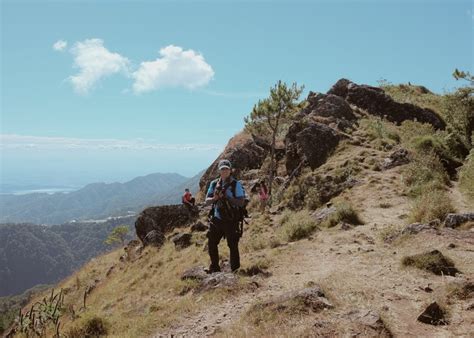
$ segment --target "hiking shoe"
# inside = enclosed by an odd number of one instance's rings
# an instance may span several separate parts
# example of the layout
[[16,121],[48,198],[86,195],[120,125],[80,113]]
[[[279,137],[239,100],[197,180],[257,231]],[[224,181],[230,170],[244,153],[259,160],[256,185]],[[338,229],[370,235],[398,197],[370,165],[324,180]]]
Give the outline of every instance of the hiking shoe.
[[217,272],[221,272],[221,271],[220,267],[215,267],[211,266],[207,269],[205,269],[205,272],[208,274],[216,273]]

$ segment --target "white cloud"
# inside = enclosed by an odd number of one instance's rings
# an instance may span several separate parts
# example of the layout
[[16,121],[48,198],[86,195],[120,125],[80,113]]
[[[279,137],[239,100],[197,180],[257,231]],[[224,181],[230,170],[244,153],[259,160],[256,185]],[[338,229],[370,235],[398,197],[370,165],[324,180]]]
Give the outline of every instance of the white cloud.
[[130,61],[118,53],[111,53],[103,44],[103,40],[99,39],[87,39],[83,41],[75,43],[71,50],[74,57],[74,66],[79,69],[79,73],[69,78],[76,92],[83,94],[87,93],[103,78],[118,73],[127,73]]
[[141,138],[129,140],[109,139],[87,139],[63,137],[49,137],[9,134],[0,134],[0,149],[11,149],[60,150],[103,150],[107,151],[118,150],[133,150],[131,151],[144,150],[158,151],[162,150],[183,151],[219,151],[225,148],[221,145],[213,144],[162,144],[145,140]]
[[471,17],[472,20],[474,20],[474,11],[472,10],[467,10],[467,14]]
[[61,40],[57,40],[53,45],[53,49],[57,51],[64,51],[66,49],[67,45],[67,41]]
[[141,63],[139,68],[132,75],[135,81],[133,85],[133,92],[140,93],[150,91],[165,87],[181,87],[193,89],[207,85],[214,75],[212,67],[207,63],[202,55],[192,50],[183,50],[181,47],[170,45],[159,50],[160,57],[153,61],[146,61]]

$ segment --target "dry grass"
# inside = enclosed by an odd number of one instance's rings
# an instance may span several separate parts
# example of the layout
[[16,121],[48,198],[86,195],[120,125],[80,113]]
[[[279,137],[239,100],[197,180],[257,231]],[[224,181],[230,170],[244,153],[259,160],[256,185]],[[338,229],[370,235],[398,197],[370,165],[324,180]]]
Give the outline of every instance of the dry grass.
[[[198,303],[192,293],[180,296],[186,288],[192,287],[189,282],[180,280],[180,274],[188,268],[207,262],[208,258],[206,252],[193,246],[176,252],[173,244],[168,242],[159,251],[154,248],[147,248],[138,260],[128,263],[119,263],[120,250],[94,259],[71,277],[61,283],[60,287],[67,290],[65,298],[65,304],[68,311],[61,320],[63,332],[80,333],[87,329],[88,325],[99,324],[97,320],[89,323],[84,320],[92,318],[107,318],[107,333],[113,335],[138,336],[146,336],[154,333],[157,328],[165,328],[176,322],[185,315],[189,315],[213,302],[226,298],[226,291],[202,294]],[[87,286],[91,284],[96,280],[100,280],[95,288],[87,298],[86,303],[86,309],[82,309],[84,292]],[[109,277],[105,277],[105,272],[113,265],[117,266]],[[222,245],[223,251],[221,256],[228,254],[226,248]],[[71,308],[75,315],[71,314]]]
[[415,200],[411,210],[408,218],[411,223],[417,222],[424,223],[437,219],[443,221],[447,214],[450,213],[455,212],[455,208],[452,204],[448,195],[444,190],[435,190],[437,189],[430,190],[426,189],[424,194],[420,196]]
[[317,228],[317,223],[315,219],[311,216],[307,210],[303,210],[296,212],[286,212],[283,216],[281,220],[281,234],[283,239],[287,241],[296,241],[301,239],[306,238],[312,234]]
[[471,201],[474,205],[474,150],[471,150],[471,152],[462,168],[461,168],[459,176],[459,182],[460,188]]

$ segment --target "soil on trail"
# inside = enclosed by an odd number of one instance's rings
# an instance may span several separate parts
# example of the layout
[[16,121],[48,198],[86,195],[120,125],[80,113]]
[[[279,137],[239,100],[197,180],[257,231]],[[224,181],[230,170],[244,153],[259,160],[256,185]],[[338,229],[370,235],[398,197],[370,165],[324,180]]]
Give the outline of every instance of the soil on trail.
[[[317,314],[317,318],[333,324],[336,336],[345,333],[338,320],[351,311],[363,308],[378,312],[394,336],[432,337],[471,336],[474,331],[474,312],[465,309],[465,303],[455,302],[450,305],[449,326],[434,326],[420,323],[416,319],[428,304],[447,293],[451,282],[474,278],[474,231],[462,231],[450,229],[429,230],[405,237],[393,243],[384,243],[381,234],[388,229],[401,228],[410,209],[410,200],[400,192],[404,187],[399,167],[386,171],[374,172],[355,187],[344,193],[359,212],[365,224],[345,231],[338,227],[317,231],[311,238],[291,243],[280,247],[281,253],[269,269],[270,277],[255,277],[259,287],[250,292],[243,292],[232,296],[226,301],[208,308],[195,315],[183,318],[173,327],[156,334],[156,336],[191,336],[228,335],[245,336],[245,325],[239,320],[251,305],[282,293],[304,287],[309,282],[320,284],[334,308]],[[401,266],[401,260],[405,256],[438,249],[455,261],[457,267],[463,274],[455,277],[434,275],[427,272]],[[458,211],[472,211],[454,183],[450,193]],[[315,316],[309,315],[305,319],[310,327],[314,326]],[[433,292],[423,290],[428,286]]]

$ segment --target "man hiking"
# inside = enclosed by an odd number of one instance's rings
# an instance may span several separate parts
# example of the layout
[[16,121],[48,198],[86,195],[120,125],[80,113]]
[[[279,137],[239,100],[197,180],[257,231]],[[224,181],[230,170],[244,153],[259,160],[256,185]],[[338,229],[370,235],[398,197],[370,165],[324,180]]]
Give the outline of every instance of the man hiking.
[[221,160],[218,164],[218,168],[220,177],[211,182],[206,197],[206,205],[212,204],[213,208],[210,215],[210,227],[207,235],[208,239],[208,247],[211,263],[208,273],[211,273],[220,271],[219,260],[218,245],[221,239],[225,236],[230,252],[230,258],[231,270],[234,272],[240,268],[240,260],[238,244],[241,234],[239,226],[241,219],[239,214],[241,209],[245,204],[245,193],[241,182],[231,176],[231,163],[227,160]]
[[182,197],[182,203],[191,207],[194,206],[195,202],[195,198],[193,197],[189,189],[187,188],[186,188],[184,193]]

